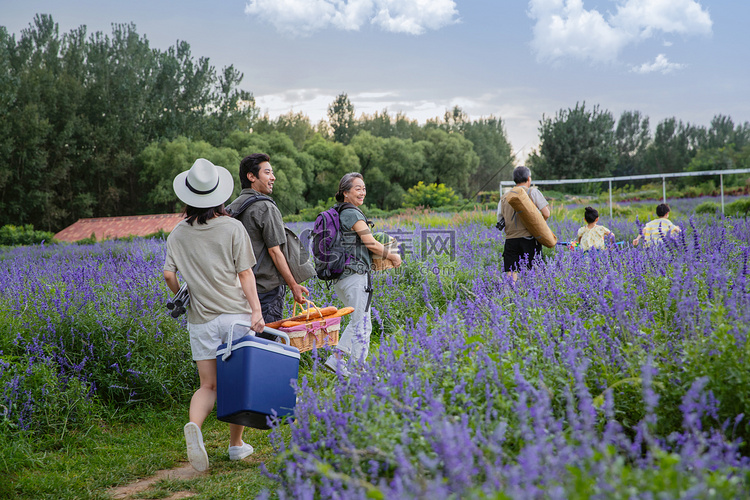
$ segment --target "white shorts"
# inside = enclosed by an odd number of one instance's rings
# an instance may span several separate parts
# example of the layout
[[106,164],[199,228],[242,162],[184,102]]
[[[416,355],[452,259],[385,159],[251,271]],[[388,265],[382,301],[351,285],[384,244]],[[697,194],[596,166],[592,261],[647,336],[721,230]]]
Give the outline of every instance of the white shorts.
[[[232,323],[239,321],[251,322],[251,315],[246,313],[238,314],[223,314],[206,323],[200,324],[196,324],[188,323],[187,327],[189,334],[193,361],[216,359],[216,351],[220,344],[226,342]],[[239,338],[247,333],[247,327],[237,327],[234,332],[235,338]]]

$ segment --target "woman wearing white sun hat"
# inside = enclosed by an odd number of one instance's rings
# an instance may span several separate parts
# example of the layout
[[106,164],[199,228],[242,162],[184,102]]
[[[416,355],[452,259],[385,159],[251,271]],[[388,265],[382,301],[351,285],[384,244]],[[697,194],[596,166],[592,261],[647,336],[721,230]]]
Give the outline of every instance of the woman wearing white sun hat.
[[[231,172],[200,157],[189,170],[181,173],[174,179],[173,188],[178,198],[186,204],[186,218],[176,226],[167,239],[167,250],[164,268],[164,277],[169,288],[176,294],[180,287],[177,277],[178,270],[187,283],[190,295],[190,303],[187,314],[192,356],[197,365],[201,385],[191,399],[188,424],[184,427],[189,462],[197,471],[205,471],[209,465],[200,427],[213,408],[216,401],[216,348],[226,339],[232,322],[240,320],[250,322],[254,331],[262,332],[264,324],[252,269],[255,261],[250,240],[241,222],[227,215],[223,205],[232,194],[234,185]],[[242,441],[243,426],[230,424],[229,459],[238,460],[252,454],[254,448]]]

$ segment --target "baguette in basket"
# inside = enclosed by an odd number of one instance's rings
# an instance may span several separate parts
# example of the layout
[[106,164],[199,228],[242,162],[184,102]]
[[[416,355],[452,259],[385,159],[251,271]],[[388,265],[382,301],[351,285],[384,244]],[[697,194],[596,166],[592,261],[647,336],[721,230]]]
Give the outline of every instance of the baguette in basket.
[[296,315],[297,303],[295,303],[293,312],[294,316],[266,325],[272,328],[276,328],[290,336],[290,345],[298,348],[302,352],[326,345],[332,346],[338,344],[341,317],[354,311],[351,307],[339,309],[335,307],[317,308],[312,302],[308,301],[311,307]]

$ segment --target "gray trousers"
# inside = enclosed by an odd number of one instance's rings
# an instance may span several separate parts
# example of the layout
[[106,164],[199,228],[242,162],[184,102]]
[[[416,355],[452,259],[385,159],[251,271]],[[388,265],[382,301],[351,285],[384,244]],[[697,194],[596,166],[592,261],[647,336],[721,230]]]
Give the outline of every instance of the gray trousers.
[[337,348],[348,355],[353,361],[360,362],[365,360],[369,352],[369,346],[372,329],[371,312],[367,306],[369,294],[366,290],[368,282],[367,275],[354,273],[334,283],[334,289],[338,297],[346,306],[354,308],[354,312],[349,316],[349,322],[340,337]]

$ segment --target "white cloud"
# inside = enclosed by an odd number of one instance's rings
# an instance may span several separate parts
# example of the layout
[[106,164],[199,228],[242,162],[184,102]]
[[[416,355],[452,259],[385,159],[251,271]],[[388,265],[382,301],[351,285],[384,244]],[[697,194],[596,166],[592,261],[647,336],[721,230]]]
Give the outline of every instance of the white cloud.
[[610,25],[598,11],[584,9],[582,0],[531,0],[529,6],[529,15],[537,21],[534,27],[534,38],[532,45],[541,60],[552,60],[568,56],[596,61],[607,61],[615,59],[619,51],[627,42],[627,35]]
[[250,0],[245,6],[245,13],[254,16],[273,25],[279,31],[294,35],[308,35],[316,31],[329,28],[348,30],[358,30],[368,22],[389,32],[419,35],[429,30],[436,30],[456,22],[458,13],[455,2],[451,0]]
[[711,33],[712,23],[709,13],[703,10],[700,4],[694,0],[628,0],[618,7],[618,12],[613,19],[614,23],[631,32],[636,32],[642,37],[650,37],[654,31],[692,35],[698,34],[707,35]]
[[656,32],[675,33],[686,35],[711,35],[712,22],[709,13],[695,0],[618,0],[617,12],[606,17],[595,9],[585,9],[583,0],[530,0],[528,14],[535,22],[532,46],[539,60],[556,60],[569,57],[597,62],[614,62],[623,48],[651,36]]
[[644,74],[655,72],[660,72],[664,75],[676,70],[682,69],[685,65],[676,63],[671,63],[664,54],[659,54],[655,59],[653,63],[643,63],[642,65],[634,67],[630,70],[633,72]]

